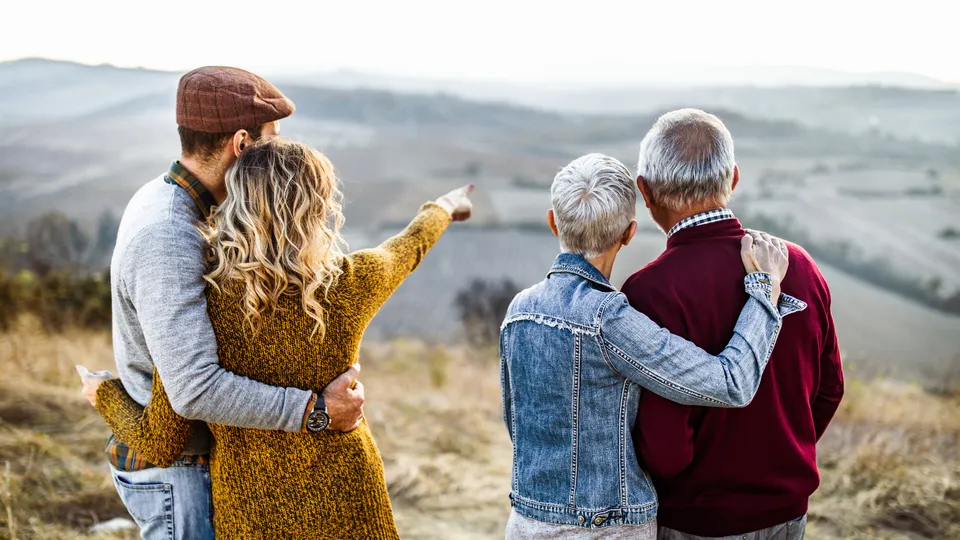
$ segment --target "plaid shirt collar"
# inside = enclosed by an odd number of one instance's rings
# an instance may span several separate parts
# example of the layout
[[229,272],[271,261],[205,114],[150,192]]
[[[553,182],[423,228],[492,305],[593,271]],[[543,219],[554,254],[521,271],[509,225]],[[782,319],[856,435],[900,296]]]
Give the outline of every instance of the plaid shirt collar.
[[667,236],[669,238],[679,231],[684,229],[712,223],[723,220],[731,219],[735,219],[734,213],[730,210],[726,208],[721,208],[707,211],[693,215],[683,219],[677,223],[668,231]]
[[212,193],[204,187],[198,179],[181,165],[179,161],[174,161],[164,178],[167,183],[178,185],[186,191],[193,199],[205,217],[209,217],[211,211],[217,203]]

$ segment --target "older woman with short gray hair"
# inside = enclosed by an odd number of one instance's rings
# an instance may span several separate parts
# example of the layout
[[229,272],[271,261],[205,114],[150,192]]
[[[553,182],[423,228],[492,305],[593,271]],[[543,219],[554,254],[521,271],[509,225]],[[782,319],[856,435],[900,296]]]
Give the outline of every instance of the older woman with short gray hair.
[[778,282],[786,275],[787,259],[777,242],[749,236],[743,243],[743,262],[749,273],[743,284],[749,297],[727,347],[716,357],[665,330],[631,307],[609,280],[617,254],[635,235],[636,193],[631,173],[616,158],[591,153],[571,162],[556,175],[551,190],[552,207],[547,217],[550,228],[559,238],[561,250],[545,280],[518,294],[509,307],[500,335],[503,414],[514,448],[511,500],[513,508],[507,527],[507,539],[591,538],[656,539],[657,499],[647,474],[640,469],[630,437],[642,388],[682,404],[741,408],[753,398],[782,322],[782,314],[770,299],[779,297]]
[[598,257],[624,237],[627,232],[635,227],[636,203],[636,191],[633,178],[627,168],[619,161],[603,154],[593,153],[574,160],[557,174],[551,187],[552,223],[556,226],[562,253],[578,253],[589,259]]

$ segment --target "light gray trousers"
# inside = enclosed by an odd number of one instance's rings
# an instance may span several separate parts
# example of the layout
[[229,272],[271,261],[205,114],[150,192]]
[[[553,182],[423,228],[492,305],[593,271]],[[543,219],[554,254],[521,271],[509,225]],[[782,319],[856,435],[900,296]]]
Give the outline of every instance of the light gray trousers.
[[759,531],[738,535],[719,537],[706,537],[687,534],[660,526],[658,533],[658,540],[803,540],[805,532],[806,516],[802,516],[801,518]]

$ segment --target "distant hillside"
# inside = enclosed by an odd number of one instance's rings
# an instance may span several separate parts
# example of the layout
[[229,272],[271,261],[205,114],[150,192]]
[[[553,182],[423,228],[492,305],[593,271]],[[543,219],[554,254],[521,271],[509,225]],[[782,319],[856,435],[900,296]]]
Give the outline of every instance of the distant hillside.
[[154,93],[160,88],[175,86],[178,74],[138,69],[125,69],[108,66],[92,66],[39,59],[26,59],[12,62],[0,63],[0,125],[18,124],[47,120],[58,120],[88,113],[142,96]]
[[599,84],[581,80],[559,81],[550,84],[518,83],[488,79],[461,80],[438,78],[420,78],[384,75],[346,69],[328,72],[276,74],[279,79],[302,84],[348,88],[374,88],[423,93],[448,92],[468,96],[475,99],[508,100],[508,94],[531,95],[552,91],[569,91],[577,89],[600,89],[604,87],[623,86],[638,88],[708,88],[756,87],[760,88],[805,87],[833,88],[855,86],[878,86],[925,90],[936,89],[956,89],[960,85],[917,74],[898,72],[853,73],[833,70],[790,66],[744,66],[740,67],[718,66],[647,66],[632,74],[634,81],[614,85],[609,83]]
[[[448,94],[426,94],[281,84],[283,90],[297,103],[297,113],[284,123],[283,131],[330,152],[346,181],[359,181],[352,208],[362,216],[394,215],[377,206],[385,185],[415,181],[419,186],[481,180],[491,186],[546,185],[560,165],[584,152],[603,151],[632,164],[641,138],[665,107],[629,113],[565,113],[502,102],[476,101]],[[157,174],[178,151],[174,122],[174,95],[178,74],[36,60],[0,63],[0,124],[8,124],[0,134],[0,212],[11,221],[49,210],[61,210],[88,222],[109,207],[117,211],[137,186]],[[874,132],[856,135],[844,130],[811,127],[808,122],[783,117],[755,115],[737,108],[733,100],[711,109],[727,123],[737,141],[738,156],[825,161],[854,158],[874,163],[903,162],[923,169],[938,163],[960,167],[960,152],[948,145],[905,141]],[[848,100],[881,102],[892,108],[898,103],[910,104],[918,91],[886,89],[838,89],[827,94],[848,93]],[[953,114],[950,92],[927,92],[938,98],[927,108]],[[497,208],[516,208],[517,194],[495,194]],[[745,91],[762,111],[763,90],[730,90],[732,96]],[[813,108],[814,89],[795,89]],[[512,219],[513,210],[501,210],[502,219]],[[717,93],[713,99],[722,101],[725,94]],[[396,195],[382,204],[394,204]]]
[[[390,119],[381,112],[366,110],[368,104],[379,99],[382,106],[391,106],[389,95],[420,96],[421,104],[407,98],[391,105],[400,107],[389,112],[396,120],[411,112],[420,120],[452,114],[454,110],[443,111],[444,100],[457,98],[487,102],[501,102],[536,110],[572,114],[645,114],[685,106],[734,112],[750,117],[792,121],[805,126],[855,134],[877,132],[901,140],[912,139],[960,146],[960,86],[902,73],[853,74],[823,70],[772,67],[690,70],[681,78],[665,76],[642,84],[592,85],[588,82],[549,85],[516,84],[505,81],[464,81],[416,79],[347,72],[278,75],[270,77],[293,96],[308,94],[313,87],[347,92],[326,97],[351,96],[355,98],[313,103],[298,100],[301,110],[330,117],[340,114],[353,118]],[[60,120],[135,101],[165,88],[172,95],[179,74],[147,70],[85,65],[39,59],[0,63],[0,125],[20,124],[43,120]],[[503,118],[494,117],[477,121],[499,122]]]
[[898,139],[912,139],[960,145],[960,90],[956,87],[944,89],[916,89],[876,86],[830,87],[723,87],[707,88],[688,86],[669,88],[633,87],[611,89],[577,90],[545,94],[534,102],[539,106],[568,112],[602,114],[626,114],[688,106],[703,108],[707,110],[726,109],[750,116],[797,121],[806,126],[823,128],[855,134],[874,132],[888,135]]
[[539,85],[483,80],[467,81],[394,77],[346,71],[289,75],[280,78],[295,84],[353,89],[387,89],[400,92],[449,93],[470,99],[502,101],[539,109],[582,114],[634,114],[687,106],[735,111],[753,117],[767,117],[797,121],[804,125],[858,134],[873,131],[904,139],[915,139],[960,145],[960,85],[906,73],[850,73],[797,67],[754,67],[732,68],[703,67],[697,68],[649,69],[642,82],[613,85],[580,81],[563,84]]

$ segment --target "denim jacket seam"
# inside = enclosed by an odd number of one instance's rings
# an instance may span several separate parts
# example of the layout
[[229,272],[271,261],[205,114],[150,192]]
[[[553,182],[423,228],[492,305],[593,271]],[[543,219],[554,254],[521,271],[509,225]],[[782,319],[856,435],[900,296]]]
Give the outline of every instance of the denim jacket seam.
[[598,344],[601,354],[601,356],[608,367],[615,375],[625,380],[628,380],[612,363],[609,359],[607,353],[605,342],[602,338],[598,336]]
[[575,507],[568,504],[564,505],[552,503],[548,503],[534,500],[515,493],[514,498],[516,501],[529,506],[548,511],[561,511],[580,510]]
[[614,344],[604,340],[612,352],[620,357],[625,361],[635,367],[637,370],[645,373],[662,384],[680,392],[696,398],[702,401],[723,405],[724,403],[721,401],[692,390],[673,381],[664,377],[658,373],[635,361],[627,354]]
[[508,382],[505,350],[506,342],[504,333],[505,329],[500,332],[500,351],[499,355],[500,369],[500,378],[503,400],[501,413],[505,426],[513,437],[512,426],[508,418],[508,398],[509,390]]
[[569,503],[572,507],[576,507],[576,494],[578,475],[579,433],[580,381],[582,342],[582,337],[578,334],[574,334],[574,371],[573,376],[572,423],[572,441],[571,460],[570,479],[571,485]]
[[607,306],[613,299],[618,297],[618,292],[613,294],[608,294],[598,306],[595,318],[594,324],[598,333],[602,333],[603,323],[605,311]]
[[[510,433],[512,445],[513,462],[512,473],[512,489],[516,492],[519,488],[519,479],[517,467],[517,444],[516,421],[516,410],[514,406],[513,385],[509,385],[509,396],[505,395],[505,400],[508,396],[510,400]],[[506,354],[506,350],[508,339],[508,329],[504,327],[503,334],[503,350],[502,354]],[[508,377],[507,371],[508,367],[506,361],[506,356],[503,356],[503,368],[502,377]]]
[[603,314],[607,303],[614,295],[610,295],[602,301],[598,308],[595,322],[597,329],[598,339],[598,343],[602,358],[609,368],[619,377],[625,380],[629,380],[624,374],[619,371],[609,359],[607,352],[607,339],[603,336],[602,327]]
[[[509,382],[508,368],[507,363],[507,328],[505,327],[501,332],[500,356],[501,366],[501,387],[503,390],[503,419],[511,439],[513,463],[514,465],[511,471],[511,489],[515,491],[518,487],[516,465],[516,443],[515,420],[513,403],[512,386]],[[509,413],[507,406],[509,400]]]
[[620,502],[621,506],[627,505],[628,495],[626,477],[626,471],[627,467],[626,460],[626,404],[628,396],[630,380],[624,380],[621,395],[620,410],[618,443],[620,456],[619,465],[619,480]]
[[523,505],[546,511],[563,512],[573,511],[583,513],[593,513],[604,512],[615,509],[633,511],[647,511],[656,506],[656,502],[645,503],[638,505],[625,505],[618,508],[597,508],[575,507],[560,504],[548,503],[533,500],[513,492],[512,496],[515,502],[521,503]]
[[[519,490],[519,471],[516,465],[517,461],[517,446],[516,442],[514,442],[513,447],[513,455],[514,463],[513,478],[514,490],[517,491]],[[513,425],[516,426],[516,417],[515,408],[511,408],[511,421]],[[517,439],[517,435],[515,431],[516,428],[514,427],[514,441]]]

